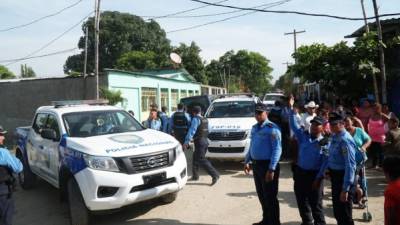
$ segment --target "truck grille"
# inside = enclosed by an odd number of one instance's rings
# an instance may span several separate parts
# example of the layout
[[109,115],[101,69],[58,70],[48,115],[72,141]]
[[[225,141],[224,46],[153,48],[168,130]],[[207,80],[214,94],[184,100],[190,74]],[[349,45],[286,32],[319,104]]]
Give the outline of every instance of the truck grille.
[[209,152],[214,153],[240,153],[244,152],[245,148],[243,147],[229,147],[225,148],[215,147],[209,147],[208,150]]
[[243,140],[247,137],[246,132],[213,132],[208,135],[208,138],[213,141],[230,141],[239,140]]
[[170,162],[169,157],[170,159],[169,154],[168,152],[164,152],[164,153],[140,157],[130,158],[132,169],[136,172],[141,172],[155,169],[162,168],[168,166]]

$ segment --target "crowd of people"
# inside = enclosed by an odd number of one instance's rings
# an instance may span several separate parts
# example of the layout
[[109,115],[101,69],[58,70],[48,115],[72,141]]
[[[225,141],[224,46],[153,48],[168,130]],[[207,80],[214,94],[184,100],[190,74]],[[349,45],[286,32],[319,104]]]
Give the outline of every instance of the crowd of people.
[[[312,100],[303,106],[297,105],[291,95],[286,102],[276,102],[274,107],[269,110],[264,109],[261,103],[256,107],[256,118],[258,122],[253,128],[252,133],[251,147],[246,161],[245,172],[248,173],[252,165],[254,172],[254,177],[257,191],[263,211],[263,220],[255,224],[259,225],[268,224],[279,224],[279,205],[276,204],[277,200],[279,171],[279,163],[275,162],[282,154],[291,157],[295,193],[302,224],[326,225],[322,203],[323,191],[323,180],[329,178],[332,186],[332,202],[334,214],[338,225],[348,225],[355,224],[352,217],[353,203],[358,204],[362,208],[366,207],[368,190],[365,172],[365,168],[374,169],[384,172],[389,182],[385,195],[385,224],[389,225],[400,224],[400,191],[399,187],[400,147],[400,135],[399,120],[394,113],[390,112],[387,105],[382,106],[369,100],[363,100],[360,106],[355,105],[347,106],[339,105],[333,109],[330,104],[324,103],[321,107]],[[258,134],[263,134],[263,148],[254,143],[259,143]],[[259,168],[260,163],[264,171]]]

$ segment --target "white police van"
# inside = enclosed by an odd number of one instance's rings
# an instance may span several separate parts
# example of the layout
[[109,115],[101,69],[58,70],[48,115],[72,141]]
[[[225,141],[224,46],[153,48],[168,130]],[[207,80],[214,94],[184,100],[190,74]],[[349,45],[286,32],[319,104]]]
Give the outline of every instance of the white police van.
[[215,159],[240,161],[244,159],[249,150],[251,130],[253,125],[256,124],[255,115],[255,104],[260,102],[259,98],[251,94],[232,94],[230,95],[222,95],[212,103],[205,115],[209,122],[209,135],[208,137],[209,145],[206,157]]
[[17,128],[18,142],[15,155],[24,163],[24,170],[18,177],[23,188],[28,189],[34,185],[36,177],[41,178],[60,190],[61,196],[68,200],[72,225],[89,224],[91,215],[97,213],[117,209],[130,204],[159,197],[166,203],[176,200],[177,192],[183,188],[187,181],[187,170],[186,159],[181,146],[172,136],[153,130],[143,128],[132,116],[120,108],[106,105],[101,101],[68,101],[66,102],[55,102],[54,106],[43,106],[37,110],[31,127],[25,127]]

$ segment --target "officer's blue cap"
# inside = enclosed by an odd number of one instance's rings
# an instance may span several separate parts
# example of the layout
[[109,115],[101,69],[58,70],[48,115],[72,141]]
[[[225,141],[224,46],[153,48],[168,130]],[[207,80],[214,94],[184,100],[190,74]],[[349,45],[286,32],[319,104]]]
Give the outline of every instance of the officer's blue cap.
[[323,125],[325,121],[322,117],[318,116],[315,117],[309,122],[314,123],[315,123],[319,125]]
[[260,112],[267,112],[268,110],[266,105],[262,103],[257,103],[255,107],[255,111]]
[[336,124],[344,121],[344,117],[338,113],[334,112],[331,112],[329,115],[329,123],[332,124]]

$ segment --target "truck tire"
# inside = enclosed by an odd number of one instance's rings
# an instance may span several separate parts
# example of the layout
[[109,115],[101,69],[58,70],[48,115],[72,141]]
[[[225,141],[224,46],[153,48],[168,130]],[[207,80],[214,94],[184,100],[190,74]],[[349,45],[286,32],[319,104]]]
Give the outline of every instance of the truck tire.
[[70,214],[70,219],[71,225],[89,225],[90,223],[90,212],[87,208],[83,199],[81,192],[77,183],[74,178],[69,179],[67,186],[69,210]]
[[18,179],[19,183],[23,189],[27,190],[31,189],[35,186],[36,182],[37,179],[35,174],[32,173],[29,166],[24,159],[21,152],[18,150],[17,149],[16,157],[20,160],[23,165],[23,171],[18,174]]
[[173,202],[177,199],[178,193],[179,192],[173,192],[161,197],[162,202],[168,204]]

